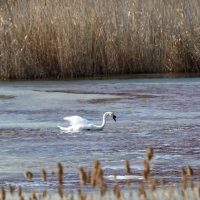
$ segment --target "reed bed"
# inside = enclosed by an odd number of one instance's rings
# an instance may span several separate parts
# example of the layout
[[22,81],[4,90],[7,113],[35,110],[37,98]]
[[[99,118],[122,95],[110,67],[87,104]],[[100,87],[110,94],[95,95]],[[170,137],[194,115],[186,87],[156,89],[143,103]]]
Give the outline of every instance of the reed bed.
[[89,76],[93,77],[105,75],[136,73],[191,72],[200,72],[200,5],[199,0],[150,0],[146,1],[136,0],[126,0],[122,1],[114,0],[42,0],[0,0],[0,79],[63,79]]
[[[92,170],[87,171],[82,167],[80,167],[79,172],[79,180],[80,178],[79,186],[77,186],[77,192],[65,192],[66,188],[63,184],[63,178],[64,172],[63,167],[61,163],[57,163],[57,171],[50,174],[57,177],[57,192],[53,193],[48,192],[46,187],[42,192],[38,192],[34,191],[29,193],[23,192],[23,188],[21,186],[9,185],[5,190],[5,186],[1,185],[0,196],[1,200],[11,199],[15,200],[16,199],[23,200],[27,199],[32,200],[41,200],[46,199],[50,200],[54,199],[77,200],[146,200],[196,200],[200,199],[200,182],[195,181],[196,176],[190,166],[184,167],[181,170],[181,180],[177,188],[173,182],[166,184],[163,179],[157,179],[154,175],[154,178],[151,174],[151,160],[153,156],[153,149],[148,147],[144,161],[143,174],[143,179],[139,184],[138,188],[132,187],[133,183],[133,180],[128,178],[133,173],[130,165],[128,160],[125,161],[124,169],[124,173],[127,177],[125,185],[122,190],[122,185],[115,179],[113,186],[108,186],[105,178],[103,169],[99,161],[95,160],[93,163]],[[45,169],[42,169],[40,173],[41,181],[49,181]],[[31,181],[33,177],[33,173],[29,171],[24,173],[24,176],[27,181]]]

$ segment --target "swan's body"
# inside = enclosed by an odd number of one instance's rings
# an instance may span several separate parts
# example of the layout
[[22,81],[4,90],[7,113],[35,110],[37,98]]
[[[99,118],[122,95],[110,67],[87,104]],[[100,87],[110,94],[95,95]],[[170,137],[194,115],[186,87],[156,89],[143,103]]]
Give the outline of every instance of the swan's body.
[[65,117],[64,120],[68,121],[70,125],[71,126],[65,127],[58,126],[62,131],[71,132],[78,132],[82,130],[94,130],[96,131],[101,130],[105,127],[106,121],[107,116],[111,116],[112,117],[114,121],[116,121],[116,117],[113,112],[105,112],[103,116],[103,120],[101,125],[96,125],[91,123],[87,120],[86,119],[79,116],[75,116]]

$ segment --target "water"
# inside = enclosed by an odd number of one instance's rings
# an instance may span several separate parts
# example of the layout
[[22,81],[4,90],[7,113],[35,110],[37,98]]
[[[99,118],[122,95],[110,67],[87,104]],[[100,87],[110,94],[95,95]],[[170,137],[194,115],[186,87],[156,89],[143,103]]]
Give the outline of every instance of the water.
[[[0,180],[0,184],[7,185],[11,184],[22,185],[26,191],[33,190],[37,191],[46,188],[51,191],[56,191],[56,177],[51,175],[51,171],[56,171],[56,162],[62,162],[64,169],[64,184],[66,190],[76,190],[79,183],[79,166],[91,171],[93,162],[97,158],[103,166],[106,182],[111,185],[116,174],[119,181],[123,183],[125,178],[124,173],[124,162],[127,158],[131,163],[132,175],[132,180],[136,185],[142,178],[143,161],[147,147],[153,147],[155,155],[151,163],[151,175],[169,181],[179,182],[180,178],[180,168],[189,165],[194,169],[195,178],[199,176],[200,156],[200,112],[199,108],[200,90],[200,78],[162,78],[164,79],[154,78],[152,79],[124,79],[102,80],[58,81],[0,82]],[[101,124],[102,116],[105,111],[114,111],[117,117],[117,123],[109,119],[104,130],[99,132],[62,133],[56,125],[67,126],[62,117],[73,115],[80,115],[97,124]],[[34,175],[33,180],[27,184],[22,173],[28,170],[32,171]],[[48,174],[46,183],[40,182],[40,171],[44,167]]]

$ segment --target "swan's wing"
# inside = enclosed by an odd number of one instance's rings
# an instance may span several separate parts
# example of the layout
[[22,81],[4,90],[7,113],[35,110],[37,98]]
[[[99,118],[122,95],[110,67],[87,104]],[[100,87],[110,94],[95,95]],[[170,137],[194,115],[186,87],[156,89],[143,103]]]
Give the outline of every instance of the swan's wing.
[[75,132],[79,132],[80,131],[78,127],[71,126],[67,127],[56,126],[63,132],[71,133]]
[[80,125],[78,126],[83,125],[88,125],[89,123],[89,121],[84,118],[83,118],[79,116],[69,116],[71,117],[66,117],[63,119],[69,122],[71,126]]

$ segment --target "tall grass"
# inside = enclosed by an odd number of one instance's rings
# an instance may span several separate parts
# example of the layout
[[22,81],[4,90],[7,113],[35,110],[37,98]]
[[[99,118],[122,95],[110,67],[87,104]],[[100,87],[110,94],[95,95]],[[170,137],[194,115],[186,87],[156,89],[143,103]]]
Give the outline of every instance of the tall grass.
[[200,4],[199,0],[150,0],[146,1],[138,0],[70,0],[0,0],[0,79],[22,79],[71,78],[85,76],[93,76],[114,74],[137,73],[170,72],[196,72],[200,71]]

